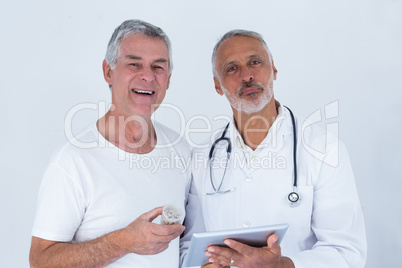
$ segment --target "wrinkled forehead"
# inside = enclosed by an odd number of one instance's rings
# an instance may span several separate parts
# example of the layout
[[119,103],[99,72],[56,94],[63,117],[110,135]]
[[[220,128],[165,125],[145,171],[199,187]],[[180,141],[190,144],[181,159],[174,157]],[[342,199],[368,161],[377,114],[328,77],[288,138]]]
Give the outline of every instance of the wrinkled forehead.
[[162,62],[161,60],[170,64],[170,60],[168,48],[166,44],[162,38],[156,37],[152,37],[145,35],[141,33],[134,33],[136,34],[131,34],[125,37],[121,42],[119,51],[118,60],[134,59],[139,60],[156,61]]
[[141,60],[153,60],[157,61],[162,62],[162,60],[168,64],[170,73],[172,69],[171,56],[168,45],[163,38],[159,37],[150,36],[143,33],[136,33],[138,32],[128,34],[121,39],[120,45],[118,50],[117,61],[127,59],[127,58]]

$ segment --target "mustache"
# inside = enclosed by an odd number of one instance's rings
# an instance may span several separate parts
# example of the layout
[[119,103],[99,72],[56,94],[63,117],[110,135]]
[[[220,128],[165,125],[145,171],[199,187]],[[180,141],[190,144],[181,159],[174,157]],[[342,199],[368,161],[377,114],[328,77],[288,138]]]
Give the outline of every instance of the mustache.
[[243,84],[239,89],[238,87],[237,94],[239,96],[241,95],[243,90],[250,87],[255,86],[260,87],[258,88],[262,89],[264,88],[262,84],[258,82],[254,81],[249,82],[243,83]]

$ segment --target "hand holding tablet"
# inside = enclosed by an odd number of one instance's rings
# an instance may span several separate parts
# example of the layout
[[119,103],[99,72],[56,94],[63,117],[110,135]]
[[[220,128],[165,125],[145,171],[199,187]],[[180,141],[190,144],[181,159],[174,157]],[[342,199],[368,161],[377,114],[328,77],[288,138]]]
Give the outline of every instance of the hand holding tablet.
[[[288,227],[288,224],[280,224],[276,225],[264,226],[258,227],[237,229],[193,234],[188,252],[184,262],[184,267],[199,266],[208,263],[208,258],[205,254],[208,247],[213,245],[227,247],[227,246],[224,242],[225,239],[232,239],[238,242],[254,247],[263,247],[267,246],[267,240],[269,236],[275,233],[278,238],[277,243],[279,244],[282,240]],[[228,259],[229,263],[232,260]]]

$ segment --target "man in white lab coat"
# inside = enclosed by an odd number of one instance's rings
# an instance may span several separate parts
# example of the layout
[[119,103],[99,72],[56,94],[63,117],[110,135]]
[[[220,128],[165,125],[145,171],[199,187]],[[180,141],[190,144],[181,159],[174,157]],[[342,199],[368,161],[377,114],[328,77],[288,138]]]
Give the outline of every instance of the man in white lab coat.
[[[181,243],[187,244],[193,232],[211,231],[285,223],[289,224],[288,230],[280,245],[275,234],[268,238],[266,247],[256,248],[228,239],[224,240],[227,247],[210,246],[205,253],[209,258],[208,267],[230,266],[245,267],[364,267],[366,256],[366,241],[364,221],[347,150],[337,137],[316,126],[294,118],[291,111],[274,99],[273,82],[277,76],[277,71],[267,45],[259,34],[251,31],[235,30],[226,33],[215,46],[212,59],[215,88],[218,94],[226,96],[233,110],[233,120],[211,142],[210,147],[203,149],[195,149],[193,153],[193,180],[187,210],[186,231]],[[211,153],[212,142],[220,138],[226,138],[219,141]],[[230,152],[230,161],[225,161],[228,157],[228,147]]]

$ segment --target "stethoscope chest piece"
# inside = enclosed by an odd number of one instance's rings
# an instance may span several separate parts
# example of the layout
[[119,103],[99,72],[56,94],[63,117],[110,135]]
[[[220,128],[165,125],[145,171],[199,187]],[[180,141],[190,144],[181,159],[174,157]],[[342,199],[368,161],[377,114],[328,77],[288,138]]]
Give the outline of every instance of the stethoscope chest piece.
[[295,207],[300,205],[300,197],[298,193],[294,191],[290,193],[289,192],[288,199],[289,203],[291,207]]

